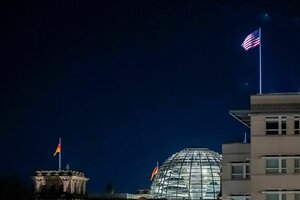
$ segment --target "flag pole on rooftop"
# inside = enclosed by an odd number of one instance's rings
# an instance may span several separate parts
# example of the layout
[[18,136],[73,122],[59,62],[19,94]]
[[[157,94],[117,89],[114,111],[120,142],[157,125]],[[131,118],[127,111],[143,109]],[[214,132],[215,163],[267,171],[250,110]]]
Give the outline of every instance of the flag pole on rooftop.
[[241,45],[247,52],[249,49],[257,47],[259,44],[259,94],[262,94],[262,75],[261,54],[261,26],[259,29],[254,31],[247,36]]
[[54,155],[55,157],[58,152],[59,154],[59,164],[58,162],[59,166],[59,172],[61,169],[61,152],[62,154],[61,147],[61,138],[59,138],[59,142],[55,152]]
[[260,40],[259,49],[259,79],[260,83],[259,88],[259,93],[261,96],[262,92],[262,72],[261,57],[261,48],[262,44],[261,31],[261,26],[259,29],[259,36]]
[[[61,158],[62,150],[60,149],[59,158],[59,172],[61,169]],[[60,148],[61,148],[61,138],[59,138],[59,140]]]

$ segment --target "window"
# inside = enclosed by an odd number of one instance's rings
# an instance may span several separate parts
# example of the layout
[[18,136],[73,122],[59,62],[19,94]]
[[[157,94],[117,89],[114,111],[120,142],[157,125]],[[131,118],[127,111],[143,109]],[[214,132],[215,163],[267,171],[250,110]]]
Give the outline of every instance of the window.
[[246,165],[246,178],[248,178],[249,180],[250,176],[250,165]]
[[286,135],[286,117],[280,116],[278,117],[267,117],[266,120],[266,135]]
[[243,179],[244,175],[243,170],[243,165],[238,165],[234,166],[234,164],[231,168],[232,172],[231,170],[232,174],[232,179]]
[[268,193],[270,194],[266,194],[266,200],[286,200],[286,194],[284,193]]
[[267,159],[266,162],[266,173],[269,174],[273,174],[286,173],[286,159],[280,158],[276,159]]
[[299,193],[295,193],[295,200],[300,200],[300,194]]
[[296,173],[300,173],[300,159],[294,159],[294,172]]
[[300,120],[299,116],[295,116],[294,119],[294,134],[300,134]]
[[232,197],[231,200],[250,200],[250,197],[248,196],[244,197],[246,196],[241,196],[237,197]]
[[233,164],[231,167],[231,178],[234,179],[249,179],[250,177],[250,165],[248,164],[242,163],[240,164]]

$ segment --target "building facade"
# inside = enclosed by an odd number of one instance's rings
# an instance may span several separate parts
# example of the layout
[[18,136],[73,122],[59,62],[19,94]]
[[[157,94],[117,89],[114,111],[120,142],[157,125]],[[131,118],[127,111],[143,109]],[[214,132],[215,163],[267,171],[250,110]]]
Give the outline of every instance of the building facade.
[[90,194],[89,193],[88,198],[90,200],[103,200],[124,199],[141,200],[149,199],[149,193],[145,194],[139,194],[121,193],[105,194],[101,194],[94,193]]
[[67,170],[62,170],[58,171],[36,171],[32,178],[34,182],[34,193],[35,199],[79,199],[86,199],[87,194],[86,191],[86,183],[89,179],[85,177],[83,173],[75,171]]
[[300,133],[299,121],[300,113],[300,93],[286,93],[282,94],[271,94],[255,95],[251,96],[251,106],[250,110],[240,110],[230,111],[231,115],[250,128],[251,136],[251,144],[223,144],[223,175],[223,191],[222,198],[224,199],[244,200],[248,199],[263,200],[300,200]]
[[251,194],[250,187],[250,144],[244,143],[235,143],[231,144],[223,144],[222,147],[222,193],[223,199],[231,200],[232,199],[236,200],[240,199],[247,200],[250,198],[250,192]]

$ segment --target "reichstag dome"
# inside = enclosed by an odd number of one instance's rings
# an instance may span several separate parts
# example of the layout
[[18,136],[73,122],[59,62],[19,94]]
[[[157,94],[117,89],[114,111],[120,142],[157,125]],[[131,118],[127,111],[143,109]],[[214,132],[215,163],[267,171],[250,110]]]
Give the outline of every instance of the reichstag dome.
[[220,183],[221,161],[221,155],[215,152],[205,148],[187,148],[174,154],[170,157],[160,166],[151,186],[150,196],[153,198],[182,199],[200,200],[203,199],[217,199],[220,191]]

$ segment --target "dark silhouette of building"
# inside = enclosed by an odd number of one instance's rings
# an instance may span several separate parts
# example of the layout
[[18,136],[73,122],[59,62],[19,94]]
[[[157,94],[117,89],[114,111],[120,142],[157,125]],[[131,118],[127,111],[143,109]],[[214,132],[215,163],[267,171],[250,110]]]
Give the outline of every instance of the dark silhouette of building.
[[32,200],[33,198],[32,194],[32,190],[26,186],[15,176],[7,176],[3,177],[0,177],[0,199],[3,200]]

